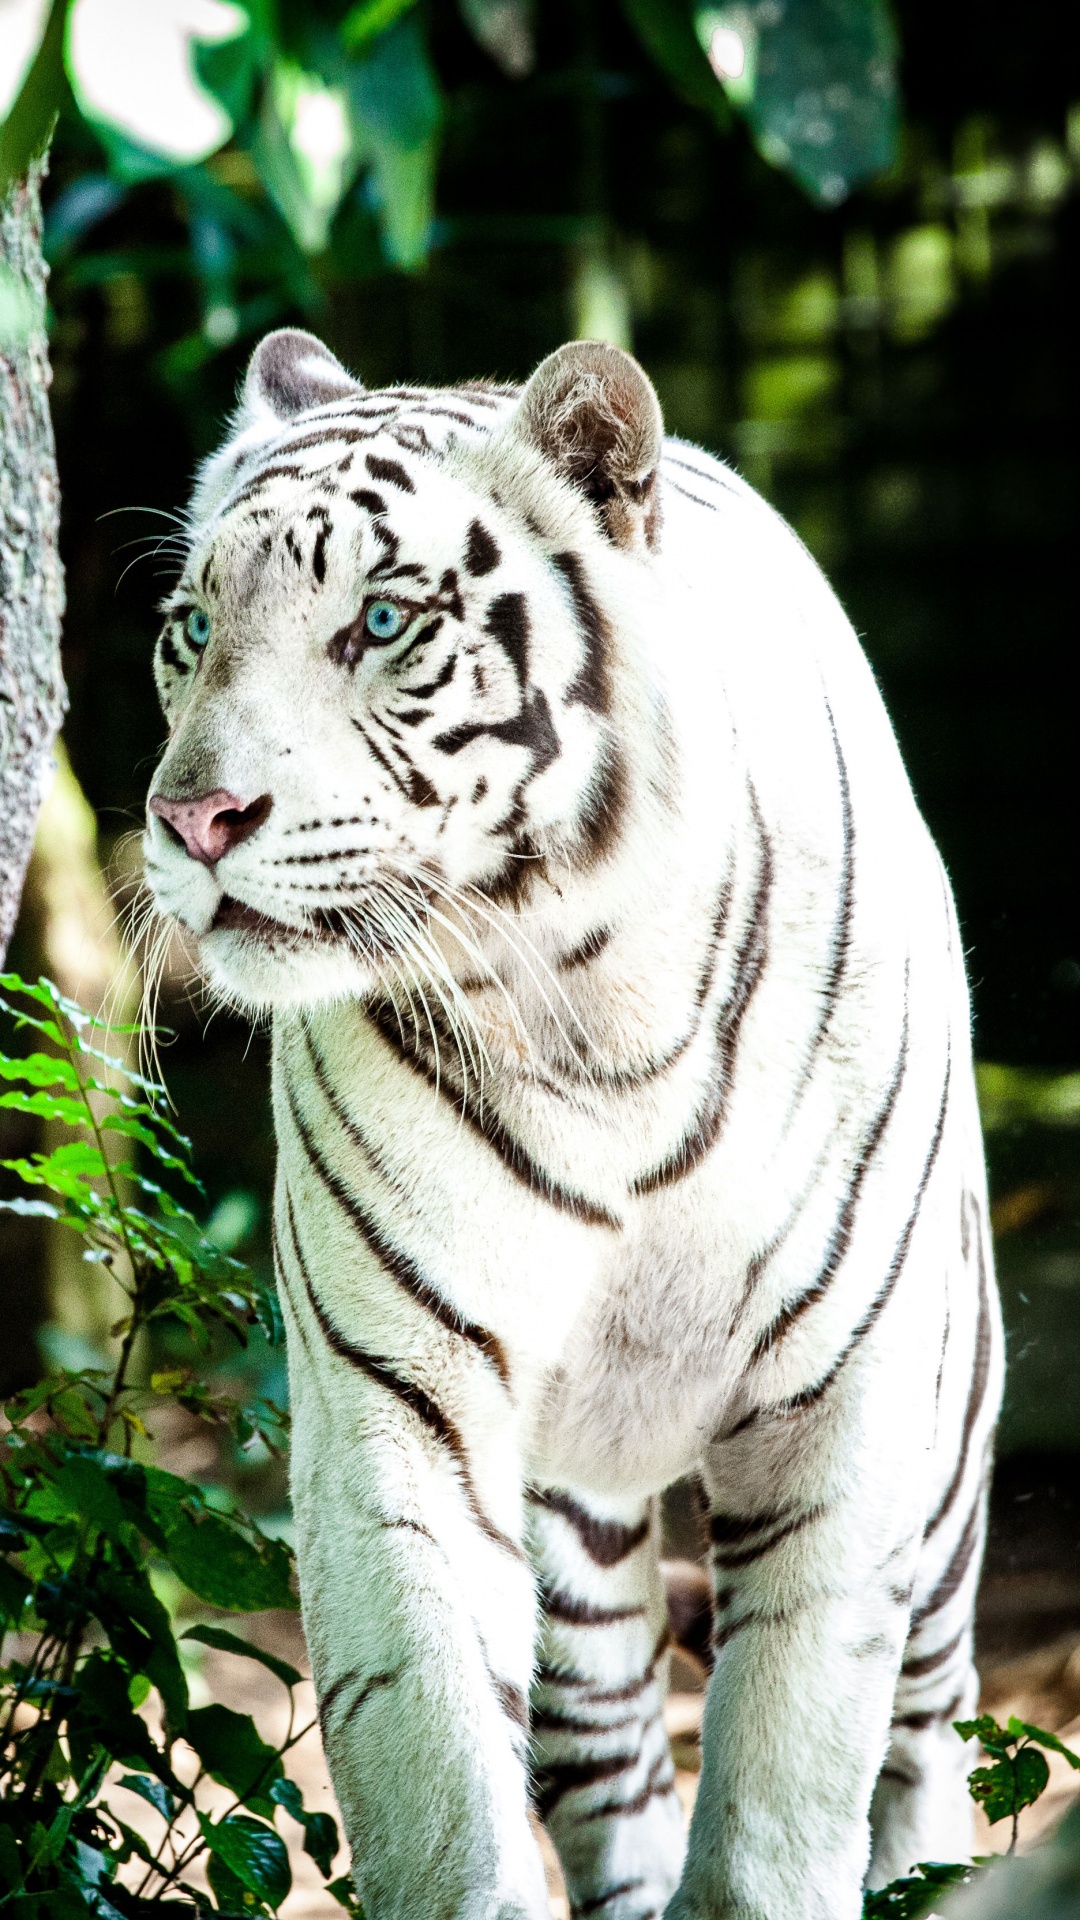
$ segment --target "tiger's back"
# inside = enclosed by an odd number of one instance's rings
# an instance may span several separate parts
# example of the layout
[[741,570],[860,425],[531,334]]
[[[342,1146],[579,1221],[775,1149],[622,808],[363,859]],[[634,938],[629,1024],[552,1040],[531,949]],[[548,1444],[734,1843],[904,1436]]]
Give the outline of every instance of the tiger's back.
[[[963,1755],[948,1723],[972,1698],[970,1622],[1000,1363],[964,976],[950,895],[856,637],[808,554],[744,482],[697,449],[661,439],[657,403],[635,363],[609,348],[564,348],[524,389],[366,395],[307,335],[275,335],[258,351],[237,433],[201,481],[190,567],[170,603],[158,674],[174,730],[151,804],[150,870],[162,904],[189,922],[223,990],[274,1009],[279,1253],[296,1427],[293,1473],[305,1613],[331,1763],[371,1913],[539,1914],[543,1897],[525,1818],[526,1736],[533,1740],[535,1799],[558,1844],[576,1908],[636,1920],[654,1913],[855,1919],[874,1817],[873,1882],[964,1845]],[[654,1495],[685,1472],[701,1472],[709,1494],[716,1633],[702,1782],[686,1864],[662,1717],[664,1616]],[[444,1758],[432,1797],[389,1749],[433,1736]],[[832,1761],[816,1790],[794,1762],[809,1725]]]

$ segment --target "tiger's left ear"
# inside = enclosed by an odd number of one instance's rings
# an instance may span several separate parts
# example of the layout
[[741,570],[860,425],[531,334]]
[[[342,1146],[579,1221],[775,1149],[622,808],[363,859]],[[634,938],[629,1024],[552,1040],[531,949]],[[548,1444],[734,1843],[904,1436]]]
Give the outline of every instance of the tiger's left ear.
[[562,346],[543,361],[526,384],[513,424],[518,434],[541,451],[594,505],[612,544],[627,549],[652,549],[658,546],[660,527],[657,469],[663,438],[662,412],[652,384],[636,360],[618,347],[583,340]]

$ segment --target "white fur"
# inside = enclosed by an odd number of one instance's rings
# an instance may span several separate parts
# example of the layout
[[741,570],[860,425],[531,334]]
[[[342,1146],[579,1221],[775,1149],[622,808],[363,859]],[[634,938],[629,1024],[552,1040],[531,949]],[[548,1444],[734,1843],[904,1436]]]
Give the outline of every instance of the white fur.
[[[294,1414],[293,1484],[304,1608],[331,1766],[370,1920],[540,1920],[546,1896],[526,1813],[529,1761],[520,1704],[533,1690],[533,1771],[578,1909],[616,1920],[858,1920],[864,1886],[970,1847],[964,1749],[948,1723],[974,1701],[970,1627],[1000,1361],[963,964],[948,886],[914,802],[872,677],[844,614],[805,549],[742,480],[697,448],[665,443],[660,548],[610,544],[591,506],[523,435],[510,397],[420,393],[386,404],[357,392],[285,423],[251,406],[196,493],[191,561],[173,604],[206,603],[215,627],[199,672],[158,669],[173,732],[154,789],[273,797],[269,819],[213,869],[194,864],[151,818],[146,863],[160,904],[199,934],[208,975],[234,1001],[273,1009],[279,1252]],[[706,1708],[704,1769],[686,1860],[660,1712],[664,1673],[655,1496],[678,1475],[703,1474],[716,1524],[718,1654]],[[354,486],[383,494],[401,560],[456,573],[464,601],[409,673],[429,684],[455,648],[459,667],[403,742],[440,804],[412,805],[358,729],[405,707],[389,648],[344,671],[326,645],[355,616],[381,552]],[[483,622],[494,596],[526,597],[530,686],[545,694],[560,751],[525,789],[528,883],[504,905],[484,894],[507,865],[504,820],[530,752],[489,732],[449,754],[432,743],[467,723],[506,724],[526,696]],[[315,895],[368,911],[389,878],[436,869],[462,896],[434,896],[410,958],[377,963],[303,936]],[[551,555],[572,549],[606,621],[607,710],[570,697],[586,654],[570,587]],[[211,928],[223,893],[298,931],[290,945]],[[721,1120],[709,1151],[680,1175],[676,1156],[726,1062]],[[587,847],[586,814],[613,753],[623,769],[612,834]],[[829,1285],[786,1325],[776,1321],[826,1267],[855,1181],[857,1199]],[[496,542],[498,566],[473,580],[461,560],[474,519]],[[297,459],[304,468],[234,505],[252,475]],[[369,477],[367,454],[405,466],[412,493]],[[321,584],[310,566],[319,503],[331,512]],[[398,1010],[402,1039],[366,1011],[384,988]],[[846,857],[853,877],[843,962],[836,946]],[[561,964],[597,928],[611,936],[594,958]],[[771,862],[757,972],[750,936]],[[378,436],[351,446],[334,435],[366,419]],[[743,997],[736,1045],[724,1056],[725,1023]],[[718,940],[713,921],[726,880],[731,898]],[[494,1335],[507,1379],[475,1333]],[[675,1155],[665,1184],[642,1179]]]

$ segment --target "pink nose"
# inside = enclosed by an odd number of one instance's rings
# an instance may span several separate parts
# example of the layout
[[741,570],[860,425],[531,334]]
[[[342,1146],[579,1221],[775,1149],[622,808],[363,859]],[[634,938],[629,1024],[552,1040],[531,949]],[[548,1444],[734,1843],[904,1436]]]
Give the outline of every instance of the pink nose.
[[193,799],[171,798],[161,795],[151,796],[150,811],[162,820],[168,832],[183,845],[191,858],[211,867],[254,833],[264,822],[271,811],[272,796],[265,794],[246,805],[228,790],[219,789]]

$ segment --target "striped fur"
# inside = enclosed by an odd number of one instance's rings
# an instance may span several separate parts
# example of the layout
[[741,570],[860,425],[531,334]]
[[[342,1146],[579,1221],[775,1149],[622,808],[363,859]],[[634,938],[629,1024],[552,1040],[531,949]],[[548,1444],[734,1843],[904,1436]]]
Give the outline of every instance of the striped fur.
[[[295,1420],[293,1480],[304,1609],[329,1758],[370,1920],[538,1920],[547,1908],[528,1801],[556,1838],[576,1915],[618,1920],[855,1920],[869,1884],[969,1847],[963,1749],[949,1723],[974,1702],[971,1622],[1001,1363],[962,957],[948,885],[915,805],[872,678],[842,611],[799,542],[731,470],[661,433],[655,399],[635,363],[607,348],[564,348],[525,388],[364,391],[309,335],[278,334],[257,352],[232,434],[201,475],[191,511],[189,564],[167,606],[156,671],[172,733],[151,796],[146,865],[160,907],[192,929],[211,982],[236,1004],[272,1011],[279,1166],[275,1229]],[[658,1557],[657,1495],[692,1471],[708,1489],[715,1626],[700,1792],[687,1848],[661,1716],[669,1635]],[[236,836],[211,863],[168,821],[219,793]],[[389,598],[405,623],[388,644],[372,636],[370,607]]]

